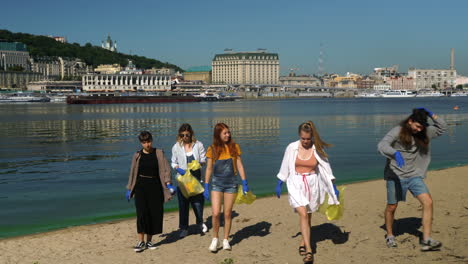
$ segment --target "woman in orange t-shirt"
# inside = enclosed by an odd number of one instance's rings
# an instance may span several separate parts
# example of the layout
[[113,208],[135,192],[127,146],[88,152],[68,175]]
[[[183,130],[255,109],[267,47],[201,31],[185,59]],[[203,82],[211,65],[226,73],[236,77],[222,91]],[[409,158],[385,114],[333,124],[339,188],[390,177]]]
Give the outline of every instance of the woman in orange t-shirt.
[[228,240],[231,227],[231,218],[232,210],[237,193],[237,172],[242,180],[244,194],[249,191],[244,168],[241,157],[241,151],[239,145],[232,140],[229,128],[225,123],[217,123],[214,129],[213,143],[208,149],[206,154],[207,160],[207,167],[205,177],[205,188],[204,195],[206,200],[210,200],[210,178],[211,180],[212,188],[211,192],[212,212],[213,236],[212,242],[209,249],[212,253],[218,251],[221,204],[224,200],[224,237],[222,247],[225,250],[232,250]]

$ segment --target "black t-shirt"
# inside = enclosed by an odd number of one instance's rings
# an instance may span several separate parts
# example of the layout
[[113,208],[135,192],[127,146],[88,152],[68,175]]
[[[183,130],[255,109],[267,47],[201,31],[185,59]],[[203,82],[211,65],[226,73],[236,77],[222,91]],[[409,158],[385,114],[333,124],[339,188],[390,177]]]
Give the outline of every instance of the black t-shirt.
[[159,176],[159,170],[158,163],[155,151],[157,150],[153,149],[152,153],[147,154],[142,151],[140,152],[141,154],[140,161],[139,159],[138,175],[148,176],[157,177]]

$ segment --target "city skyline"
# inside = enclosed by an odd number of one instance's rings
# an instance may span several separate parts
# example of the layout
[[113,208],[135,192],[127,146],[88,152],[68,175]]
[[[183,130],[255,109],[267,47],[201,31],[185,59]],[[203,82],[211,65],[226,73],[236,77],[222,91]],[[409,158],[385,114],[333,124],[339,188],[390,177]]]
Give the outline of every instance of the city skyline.
[[108,34],[119,43],[120,52],[140,55],[175,64],[185,69],[193,66],[210,65],[215,54],[222,53],[226,47],[238,51],[248,51],[264,48],[279,55],[282,76],[287,74],[290,68],[296,68],[298,74],[317,74],[321,42],[324,55],[324,71],[342,74],[349,72],[364,74],[371,73],[373,68],[398,65],[401,72],[406,72],[409,67],[441,69],[450,69],[450,47],[455,49],[455,66],[459,74],[468,76],[468,32],[464,25],[464,11],[468,5],[466,1],[404,1],[393,1],[391,5],[369,1],[325,1],[296,1],[292,3],[284,1],[238,1],[234,2],[204,1],[200,2],[180,1],[176,3],[141,1],[137,5],[124,1],[82,1],[79,6],[57,1],[27,1],[26,8],[10,2],[1,4],[9,12],[3,13],[0,28],[12,31],[42,35],[65,36],[70,43],[76,42],[82,45],[88,42],[99,47]]

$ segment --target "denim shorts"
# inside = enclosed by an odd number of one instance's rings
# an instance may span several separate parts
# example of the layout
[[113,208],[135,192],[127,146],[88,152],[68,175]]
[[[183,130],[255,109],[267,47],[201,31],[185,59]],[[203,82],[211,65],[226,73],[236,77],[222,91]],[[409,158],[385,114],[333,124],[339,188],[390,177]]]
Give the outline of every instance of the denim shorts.
[[386,181],[387,193],[387,204],[396,204],[400,201],[406,201],[406,194],[408,190],[411,192],[414,197],[424,193],[430,193],[425,183],[421,177],[410,177],[412,178],[400,179],[399,178],[393,179],[389,179]]
[[233,185],[223,185],[225,186],[218,185],[214,185],[213,183],[212,187],[212,191],[214,191],[226,193],[237,193],[238,191],[238,186],[237,184]]

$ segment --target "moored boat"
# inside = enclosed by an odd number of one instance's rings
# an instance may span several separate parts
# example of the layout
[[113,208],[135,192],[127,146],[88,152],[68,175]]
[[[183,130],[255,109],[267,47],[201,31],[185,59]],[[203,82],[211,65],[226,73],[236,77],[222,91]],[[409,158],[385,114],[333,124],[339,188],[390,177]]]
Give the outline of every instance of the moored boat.
[[416,95],[417,94],[413,91],[403,90],[385,90],[381,95],[381,97],[386,98],[406,98],[415,97]]
[[119,95],[107,94],[103,95],[98,94],[94,95],[72,95],[67,97],[67,104],[116,104],[139,103],[163,103],[186,102],[197,102],[201,101],[200,99],[189,95],[185,96],[177,96],[179,95],[171,96],[149,95],[148,96],[128,95]]
[[15,94],[4,95],[0,96],[0,103],[21,103],[40,102],[49,102],[50,98],[42,96],[37,96],[32,94],[14,93]]

